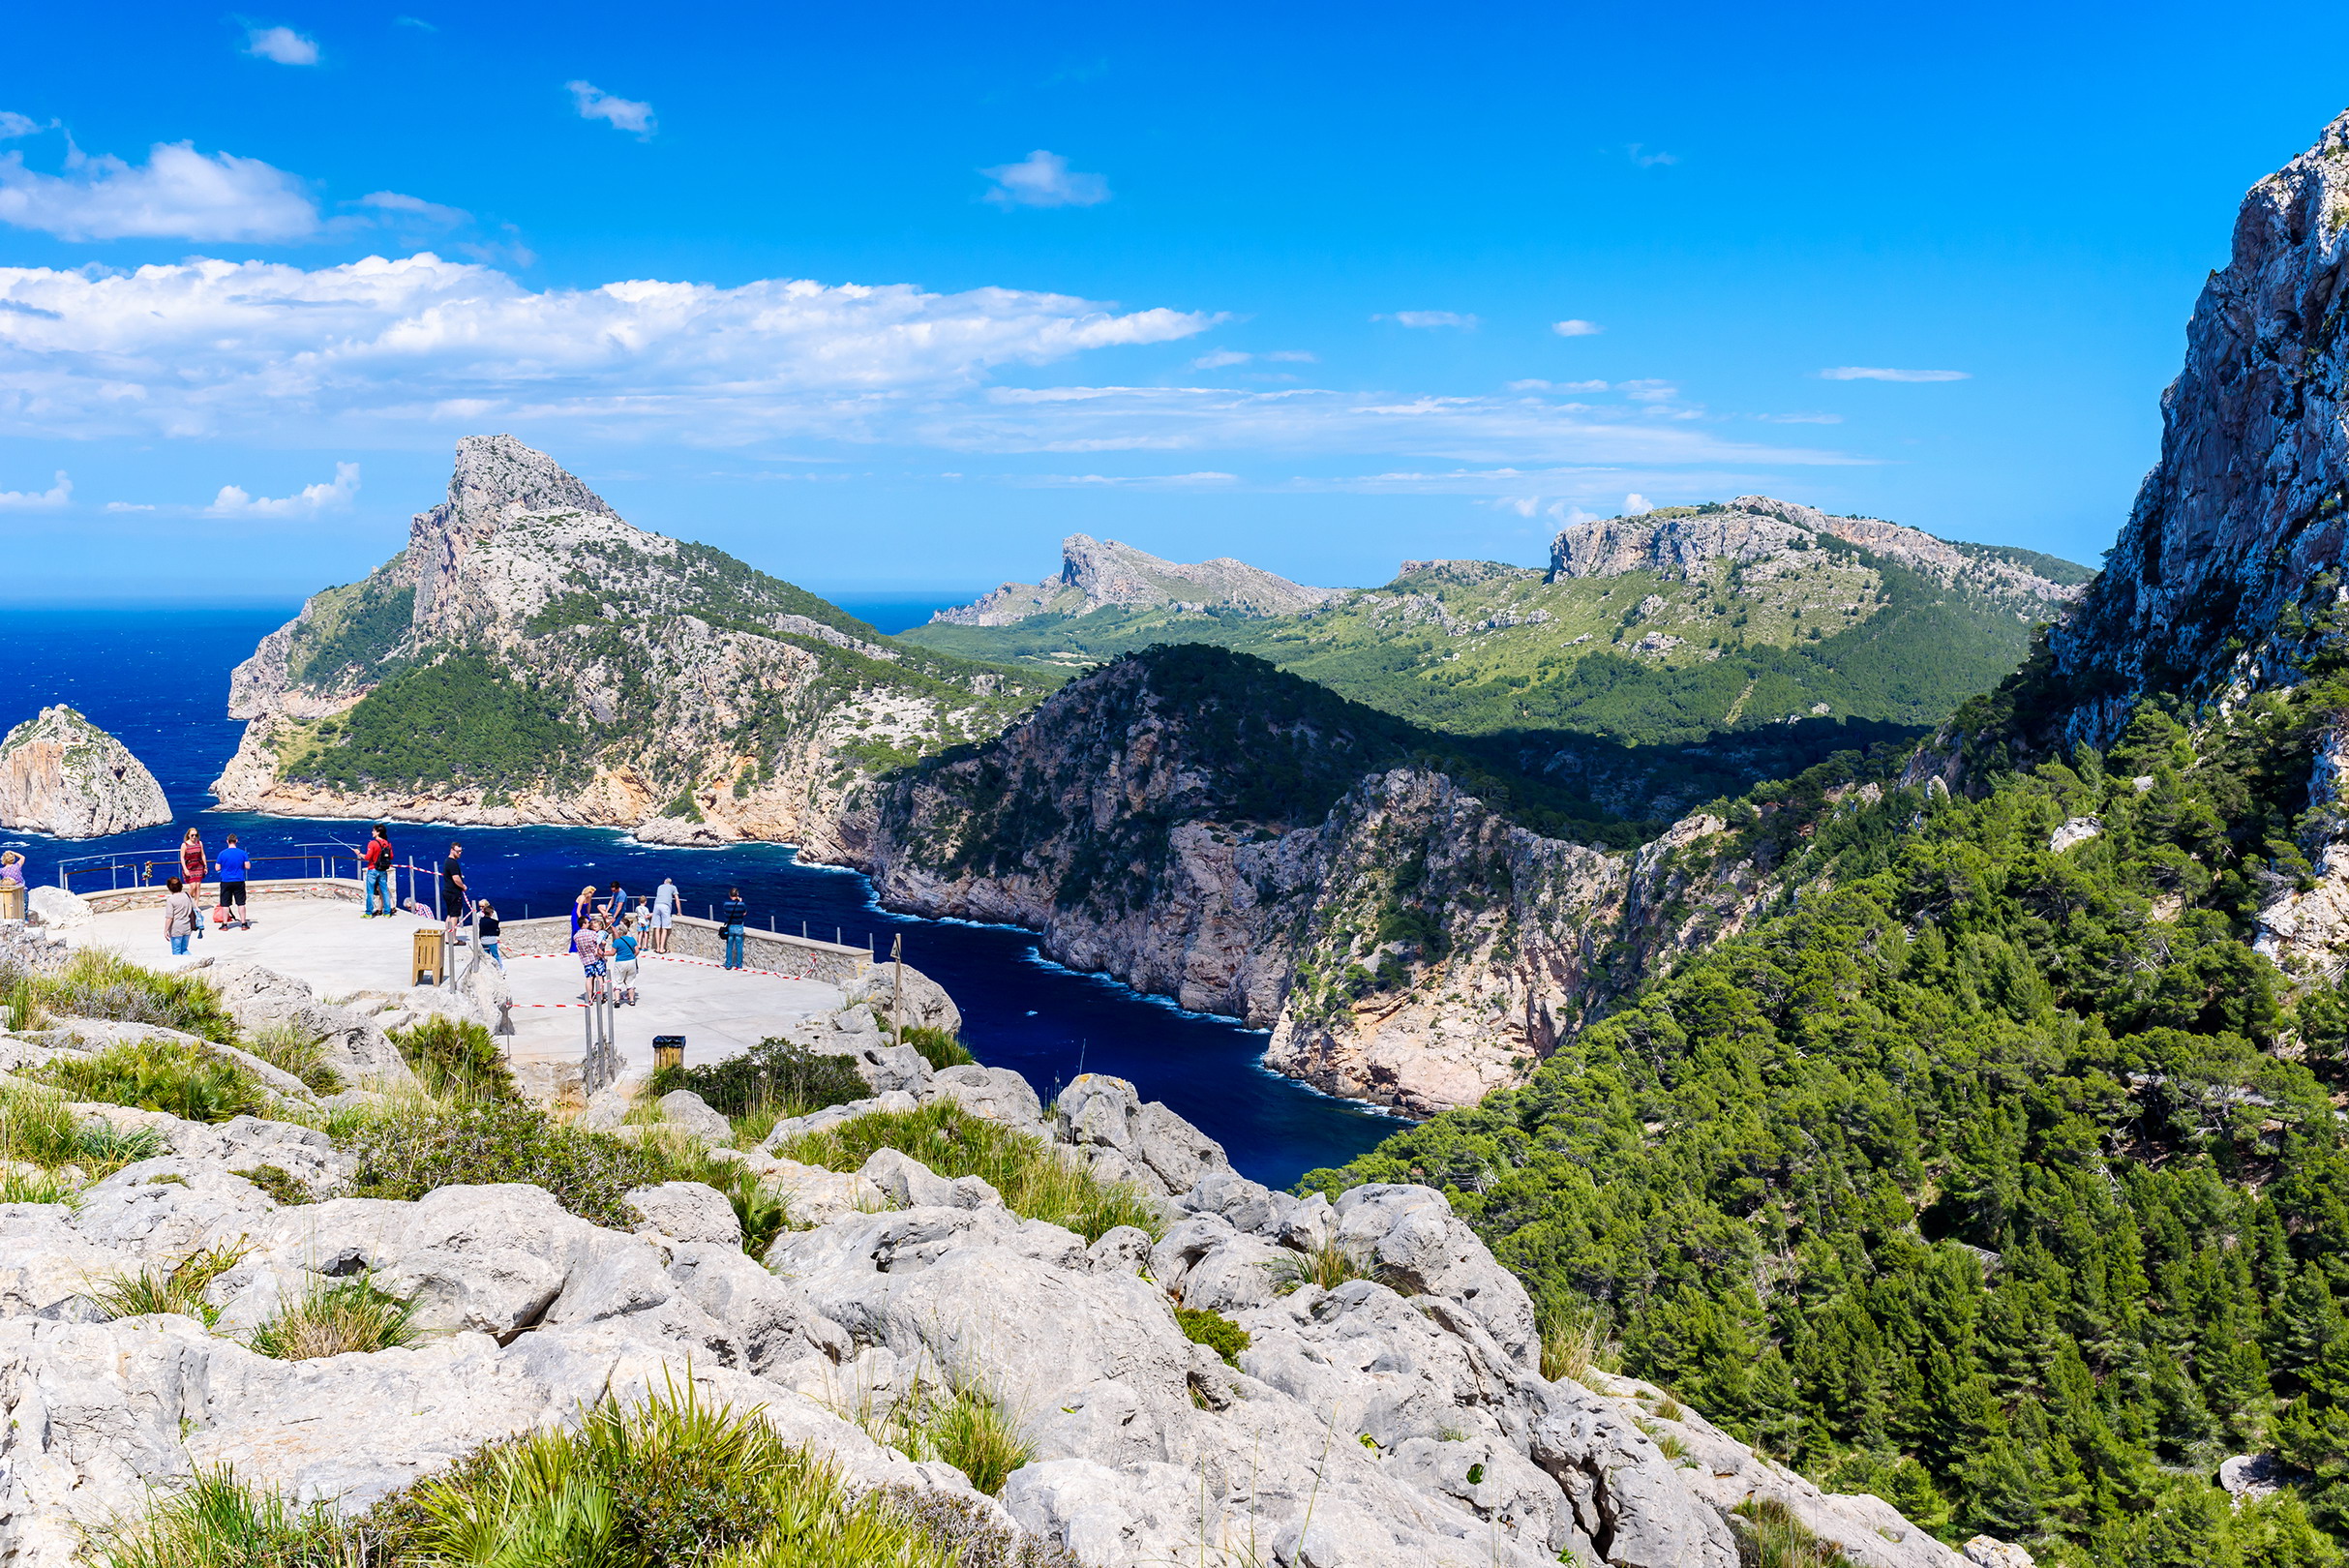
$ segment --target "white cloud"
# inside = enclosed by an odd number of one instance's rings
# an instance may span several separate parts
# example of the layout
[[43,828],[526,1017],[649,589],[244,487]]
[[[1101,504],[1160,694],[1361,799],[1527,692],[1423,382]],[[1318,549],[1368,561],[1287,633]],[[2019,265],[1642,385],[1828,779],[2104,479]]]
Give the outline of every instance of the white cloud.
[[574,99],[580,118],[604,120],[617,129],[637,134],[642,138],[649,138],[657,129],[654,111],[648,103],[628,100],[603,92],[588,81],[575,79],[564,84]]
[[1658,403],[1668,401],[1675,397],[1679,390],[1678,384],[1663,379],[1635,379],[1615,383],[1615,389],[1633,400],[1645,403]]
[[1844,415],[1830,412],[1794,412],[1774,414],[1758,414],[1754,416],[1759,422],[1785,424],[1814,424],[1830,425],[1844,422]]
[[1407,328],[1456,328],[1472,331],[1479,325],[1479,317],[1473,315],[1440,311],[1400,311],[1388,316],[1372,316],[1371,320],[1391,319]]
[[1872,380],[1893,382],[1946,382],[1971,378],[1971,373],[1951,370],[1922,370],[1847,366],[1823,369],[1817,373],[1820,377],[1832,380]]
[[222,486],[213,502],[204,509],[205,515],[217,518],[303,518],[347,509],[359,489],[359,464],[337,462],[335,480],[309,485],[293,496],[279,498],[254,498],[238,485]]
[[1642,515],[1654,509],[1651,502],[1643,496],[1635,492],[1625,497],[1621,515],[1628,517]]
[[319,51],[316,42],[286,26],[250,28],[245,52],[252,56],[289,66],[309,66],[318,63]]
[[0,139],[14,139],[37,134],[48,128],[16,111],[0,110]]
[[1278,350],[1265,353],[1262,357],[1268,362],[1317,363],[1319,358],[1314,353],[1305,350]]
[[1048,207],[1096,205],[1110,199],[1111,194],[1105,175],[1071,171],[1066,158],[1043,149],[1035,149],[1024,161],[979,170],[995,184],[983,198],[997,205]]
[[1216,349],[1190,362],[1193,369],[1210,371],[1249,363],[1253,356],[1247,352],[1228,349]]
[[1608,391],[1610,383],[1602,379],[1596,379],[1557,382],[1536,378],[1528,378],[1507,382],[1508,390],[1519,392],[1555,392],[1575,394]]
[[1552,323],[1551,330],[1558,336],[1570,338],[1597,335],[1605,330],[1603,326],[1590,320],[1579,318],[1567,318]]
[[471,215],[464,210],[432,202],[419,197],[390,191],[378,191],[359,197],[361,205],[438,226],[454,226],[471,222]]
[[1003,366],[1040,366],[1099,348],[1181,341],[1216,325],[1220,317],[1161,309],[1124,311],[1081,298],[995,287],[940,295],[909,286],[833,286],[777,278],[731,287],[638,279],[584,289],[529,289],[505,272],[425,254],[318,268],[202,259],[128,271],[0,267],[0,434],[169,436],[270,435],[273,439],[437,444],[451,433],[560,424],[619,437],[732,446],[806,433],[853,441],[914,438]]
[[145,503],[132,503],[120,501],[108,501],[103,509],[109,514],[153,512],[159,509],[154,505]]
[[320,228],[316,206],[297,178],[263,162],[225,153],[207,156],[184,142],[152,146],[146,165],[135,166],[108,155],[90,156],[70,149],[62,176],[26,169],[20,153],[0,154],[0,222],[75,241],[136,237],[175,238],[201,241],[286,241],[311,238]]
[[429,33],[436,33],[440,30],[433,23],[411,15],[403,15],[394,17],[394,25],[416,29]]
[[1676,165],[1680,161],[1677,155],[1666,151],[1645,149],[1642,143],[1627,144],[1626,153],[1631,163],[1640,167],[1666,166]]
[[1030,485],[1055,487],[1129,486],[1149,488],[1225,484],[1237,482],[1239,475],[1219,471],[1197,471],[1186,473],[1154,475],[1104,475],[1092,473],[1077,475],[1049,474],[1029,476],[1019,482]]
[[45,492],[23,491],[0,491],[0,509],[18,510],[62,508],[70,502],[73,485],[65,470],[57,470],[51,488]]

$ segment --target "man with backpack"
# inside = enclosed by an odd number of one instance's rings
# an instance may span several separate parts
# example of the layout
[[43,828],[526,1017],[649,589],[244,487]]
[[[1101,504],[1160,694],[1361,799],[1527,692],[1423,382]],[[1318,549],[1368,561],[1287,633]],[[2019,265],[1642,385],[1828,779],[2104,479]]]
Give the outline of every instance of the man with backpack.
[[364,918],[373,918],[377,914],[376,901],[381,898],[381,915],[389,918],[394,912],[388,884],[394,854],[385,826],[378,824],[374,826],[371,837],[361,857],[365,898]]

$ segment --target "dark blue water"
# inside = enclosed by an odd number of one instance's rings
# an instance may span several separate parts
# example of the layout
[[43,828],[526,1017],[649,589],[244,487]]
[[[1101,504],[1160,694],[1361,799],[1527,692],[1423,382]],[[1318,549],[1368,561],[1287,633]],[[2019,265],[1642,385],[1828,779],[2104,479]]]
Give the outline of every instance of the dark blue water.
[[[906,960],[944,984],[965,1012],[965,1040],[983,1062],[1017,1069],[1046,1097],[1082,1070],[1130,1078],[1144,1098],[1163,1101],[1222,1144],[1245,1175],[1284,1186],[1308,1169],[1342,1162],[1404,1125],[1363,1107],[1323,1097],[1259,1067],[1266,1036],[1042,961],[1028,932],[916,920],[880,911],[862,876],[798,864],[790,848],[764,844],[697,852],[635,846],[615,830],[551,828],[444,829],[407,824],[393,830],[402,858],[426,862],[461,837],[472,886],[512,916],[558,914],[586,881],[648,891],[665,872],[678,880],[691,914],[703,912],[738,885],[760,924],[871,945],[883,954],[902,933]],[[227,671],[290,612],[205,610],[162,612],[9,611],[0,621],[0,729],[15,724],[49,703],[67,702],[124,740],[158,776],[178,814],[174,826],[109,839],[68,842],[22,834],[0,835],[0,842],[27,854],[35,883],[55,882],[59,859],[152,849],[167,859],[186,826],[196,826],[214,853],[232,829],[256,859],[317,844],[357,845],[364,826],[208,811],[207,787],[234,749],[242,727],[225,717]]]

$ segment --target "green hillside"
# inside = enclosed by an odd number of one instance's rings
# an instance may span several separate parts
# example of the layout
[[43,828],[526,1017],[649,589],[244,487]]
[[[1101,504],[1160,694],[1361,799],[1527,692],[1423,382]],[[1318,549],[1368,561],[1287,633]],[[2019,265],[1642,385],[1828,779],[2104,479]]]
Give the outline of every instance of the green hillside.
[[[1429,562],[1381,588],[1351,592],[1320,611],[1287,616],[1106,607],[1082,616],[1038,616],[1009,626],[922,625],[903,640],[972,658],[1069,670],[1160,642],[1204,642],[1254,653],[1356,700],[1424,725],[1467,734],[1567,730],[1636,745],[1682,741],[1814,713],[1908,725],[1930,725],[2019,665],[2043,606],[1953,585],[1823,533],[1761,563],[1717,558],[1688,581],[1642,570],[1581,579],[1488,562]],[[1961,547],[2067,584],[2087,570],[2022,552]],[[1650,518],[1696,517],[1718,509],[1673,508]]]
[[[1823,772],[1770,790],[1740,830],[1789,853],[1782,914],[1696,956],[1561,1045],[1526,1086],[1401,1134],[1347,1168],[1342,1179],[1437,1182],[1540,1299],[1556,1344],[1584,1343],[1838,1490],[1877,1492],[1954,1542],[1977,1530],[2028,1544],[2040,1563],[2123,1568],[2306,1568],[2338,1562],[2349,1530],[2349,991],[2321,980],[2297,996],[2250,945],[2260,903],[2311,874],[2293,839],[2317,828],[2305,787],[2316,739],[2349,700],[2349,678],[2252,699],[2198,731],[2149,703],[2109,757],[2087,750],[1986,780],[1976,799],[1912,788],[1828,799]],[[2209,1479],[2227,1455],[2266,1453],[2296,1468],[2281,1494],[2233,1511]],[[1960,719],[1993,753],[2027,682]],[[2054,830],[2085,817],[2101,830],[2055,852]]]

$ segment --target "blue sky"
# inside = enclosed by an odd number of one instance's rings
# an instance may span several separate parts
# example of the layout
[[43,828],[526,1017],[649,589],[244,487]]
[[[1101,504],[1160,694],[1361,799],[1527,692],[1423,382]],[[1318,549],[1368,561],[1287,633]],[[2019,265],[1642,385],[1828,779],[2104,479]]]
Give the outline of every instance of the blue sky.
[[965,589],[1047,572],[1060,535],[1080,529],[1185,558],[1229,553],[1310,582],[1378,583],[1406,556],[1540,560],[1562,520],[1757,491],[2092,561],[2110,540],[2148,464],[2195,290],[2224,251],[2239,197],[2349,104],[2349,14],[2333,4],[2208,7],[1505,6],[535,7],[416,5],[207,14],[164,4],[19,10],[0,76],[0,600],[286,599],[373,566],[441,491],[457,436],[504,429],[557,455],[640,525],[708,541],[824,590]]

